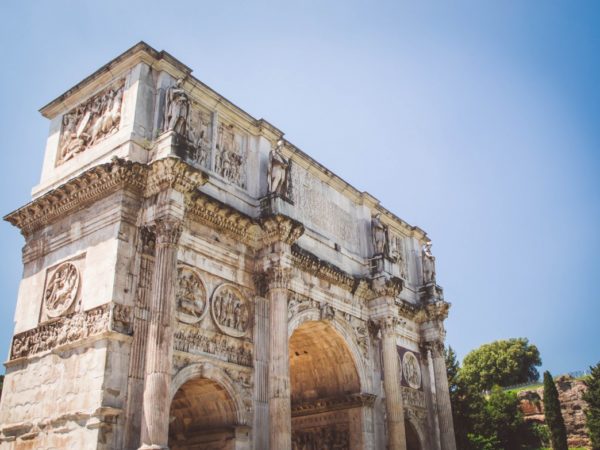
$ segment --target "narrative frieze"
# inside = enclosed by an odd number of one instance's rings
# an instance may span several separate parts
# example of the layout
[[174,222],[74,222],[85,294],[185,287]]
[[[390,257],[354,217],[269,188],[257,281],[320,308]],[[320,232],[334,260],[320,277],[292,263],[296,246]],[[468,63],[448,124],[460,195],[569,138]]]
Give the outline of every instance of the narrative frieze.
[[121,107],[125,80],[121,79],[64,115],[62,122],[62,129],[57,160],[57,165],[64,163],[106,137],[118,130],[121,119]]
[[110,313],[111,309],[109,303],[87,311],[59,318],[41,325],[36,328],[15,335],[12,345],[10,360],[30,356],[47,351],[59,346],[77,341],[112,329],[121,332],[126,332],[130,321],[131,313],[130,308],[122,305],[114,305],[113,320],[116,324],[110,328]]
[[402,387],[402,396],[404,405],[407,406],[424,409],[426,408],[425,398],[425,394],[419,390],[407,387]]
[[209,354],[229,362],[245,366],[252,366],[252,346],[250,343],[228,336],[193,327],[185,326],[180,326],[174,334],[174,349],[180,351],[195,354]]

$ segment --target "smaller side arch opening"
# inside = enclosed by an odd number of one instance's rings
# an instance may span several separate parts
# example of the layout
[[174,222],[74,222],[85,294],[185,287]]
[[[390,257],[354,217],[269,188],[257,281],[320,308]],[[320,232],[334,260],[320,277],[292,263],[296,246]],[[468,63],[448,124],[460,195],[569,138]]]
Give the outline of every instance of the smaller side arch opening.
[[405,426],[406,438],[407,450],[422,450],[422,448],[419,436],[417,430],[409,420],[405,419]]
[[235,440],[236,428],[238,424],[236,404],[227,391],[219,382],[203,377],[198,377],[187,381],[178,389],[173,398],[170,409],[169,448],[173,450],[195,450],[214,449],[225,450],[236,448],[232,446]]

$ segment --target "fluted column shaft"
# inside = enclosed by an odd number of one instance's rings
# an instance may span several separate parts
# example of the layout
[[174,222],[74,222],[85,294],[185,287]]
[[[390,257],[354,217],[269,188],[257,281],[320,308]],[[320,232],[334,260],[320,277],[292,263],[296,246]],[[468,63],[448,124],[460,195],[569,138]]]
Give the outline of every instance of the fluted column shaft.
[[269,399],[270,432],[269,441],[271,450],[291,450],[291,411],[288,334],[288,284],[289,274],[286,269],[279,268],[271,270],[268,275],[267,296],[270,306],[270,314],[269,321],[270,331],[269,342],[270,342],[268,395]]
[[388,436],[388,446],[389,450],[406,450],[406,440],[403,403],[401,389],[401,373],[396,341],[396,331],[397,321],[392,318],[387,318],[381,322],[383,364],[385,397],[387,414]]
[[168,439],[170,399],[171,370],[173,346],[173,328],[172,321],[173,317],[177,258],[177,243],[181,234],[181,222],[173,218],[167,217],[156,220],[156,254],[150,302],[150,311],[146,357],[146,366],[143,402],[143,423],[141,440],[142,444],[141,449],[168,449]]
[[441,446],[442,450],[456,450],[456,445],[454,432],[452,412],[448,385],[446,364],[443,349],[443,344],[440,342],[434,342],[431,346],[431,353],[433,364],[433,369],[435,377],[436,394]]

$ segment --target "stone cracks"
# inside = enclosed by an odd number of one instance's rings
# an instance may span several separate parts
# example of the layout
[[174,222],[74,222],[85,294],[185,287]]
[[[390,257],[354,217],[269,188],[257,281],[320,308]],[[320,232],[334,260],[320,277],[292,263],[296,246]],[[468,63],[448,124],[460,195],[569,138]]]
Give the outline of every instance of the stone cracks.
[[28,441],[36,438],[41,434],[63,433],[68,433],[78,428],[83,427],[90,429],[101,429],[105,431],[110,431],[123,410],[116,408],[105,406],[90,412],[75,411],[48,418],[35,422],[24,422],[4,424],[0,425],[0,443],[5,442],[12,442],[17,440]]

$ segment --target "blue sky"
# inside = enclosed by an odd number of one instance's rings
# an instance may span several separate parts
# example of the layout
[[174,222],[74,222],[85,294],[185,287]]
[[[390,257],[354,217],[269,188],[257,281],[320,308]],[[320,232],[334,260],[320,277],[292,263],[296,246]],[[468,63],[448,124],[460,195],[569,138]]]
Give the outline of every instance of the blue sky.
[[[438,265],[438,279],[453,306],[447,323],[448,341],[462,357],[477,346],[497,339],[524,336],[540,348],[545,368],[557,374],[582,369],[600,361],[600,299],[595,287],[600,279],[600,20],[598,2],[518,1],[393,2],[341,1],[252,2],[248,1],[196,2],[76,2],[56,0],[52,2],[1,2],[0,49],[4,60],[0,72],[0,132],[3,154],[0,209],[4,215],[27,202],[40,174],[48,123],[36,110],[140,40],[166,50],[194,69],[194,75],[255,116],[265,118],[286,133],[285,137],[356,187],[378,197],[389,210],[430,233]],[[13,327],[12,320],[21,271],[20,252],[24,239],[8,223],[0,224],[1,263],[0,354],[6,356]]]

